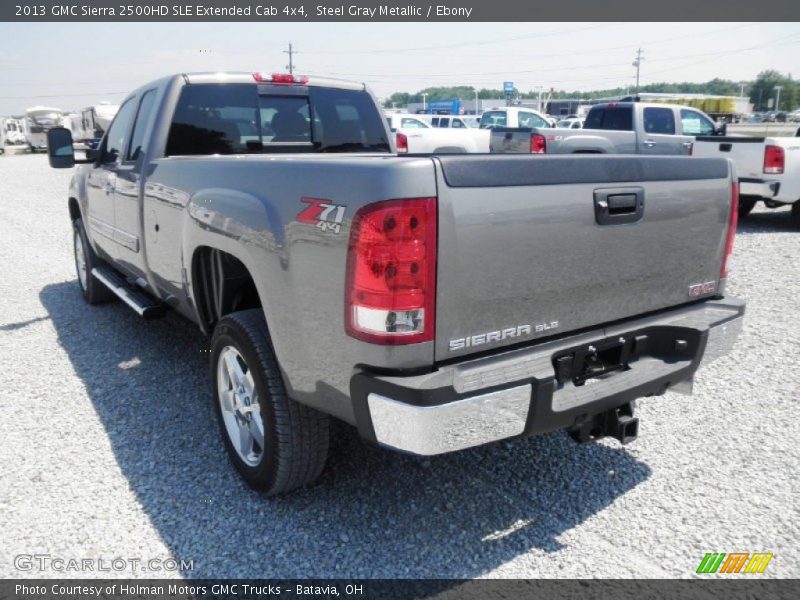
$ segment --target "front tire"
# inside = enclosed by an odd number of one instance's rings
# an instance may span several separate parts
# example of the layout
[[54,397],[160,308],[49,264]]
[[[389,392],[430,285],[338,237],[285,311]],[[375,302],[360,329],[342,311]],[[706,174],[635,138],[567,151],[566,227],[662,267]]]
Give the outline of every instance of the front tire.
[[220,320],[214,330],[211,346],[211,372],[214,408],[226,450],[233,465],[250,487],[270,495],[280,494],[311,483],[321,474],[327,459],[329,440],[329,418],[322,413],[288,398],[270,340],[266,323],[261,308],[231,313]]
[[76,270],[78,277],[78,284],[85,301],[92,305],[103,303],[115,299],[115,295],[91,274],[93,269],[100,264],[101,260],[97,257],[88,241],[82,219],[79,218],[73,221],[73,244]]
[[757,202],[757,197],[753,196],[740,196],[738,206],[738,215],[739,219],[745,218],[751,213],[755,206]]

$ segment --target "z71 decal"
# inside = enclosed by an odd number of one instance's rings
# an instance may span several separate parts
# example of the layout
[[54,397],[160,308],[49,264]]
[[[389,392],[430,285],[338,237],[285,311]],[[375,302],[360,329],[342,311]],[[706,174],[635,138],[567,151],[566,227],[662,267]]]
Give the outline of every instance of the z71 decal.
[[310,205],[303,209],[297,216],[297,222],[313,224],[322,231],[330,231],[336,234],[341,233],[341,226],[347,206],[334,204],[327,200],[314,198],[300,198],[302,202]]

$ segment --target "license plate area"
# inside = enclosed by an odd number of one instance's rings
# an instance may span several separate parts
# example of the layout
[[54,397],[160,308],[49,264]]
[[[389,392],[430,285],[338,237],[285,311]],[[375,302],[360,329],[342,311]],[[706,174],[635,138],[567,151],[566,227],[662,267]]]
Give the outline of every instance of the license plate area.
[[657,358],[668,363],[695,359],[699,350],[701,338],[698,331],[679,327],[662,327],[642,330],[603,339],[559,352],[553,356],[553,365],[557,382],[560,387],[571,381],[576,387],[584,386],[588,380],[607,378],[635,367],[635,362],[644,357]]

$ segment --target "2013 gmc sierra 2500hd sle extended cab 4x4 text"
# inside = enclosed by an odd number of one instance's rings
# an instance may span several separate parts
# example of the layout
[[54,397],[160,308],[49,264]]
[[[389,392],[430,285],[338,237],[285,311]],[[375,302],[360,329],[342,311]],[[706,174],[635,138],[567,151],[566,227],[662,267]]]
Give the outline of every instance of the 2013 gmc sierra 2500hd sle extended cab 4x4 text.
[[418,455],[435,455],[500,440],[566,428],[579,442],[610,435],[626,443],[638,434],[632,401],[689,384],[699,364],[728,352],[741,326],[744,303],[723,295],[736,221],[737,191],[729,160],[649,157],[397,156],[390,132],[371,93],[364,85],[280,74],[179,74],[144,85],[127,97],[98,148],[76,160],[69,130],[50,132],[50,165],[66,169],[84,161],[73,177],[68,196],[79,288],[91,305],[118,296],[146,319],[174,309],[209,334],[213,400],[223,440],[234,466],[251,486],[274,495],[316,479],[327,460],[330,416],[356,426],[365,440]]

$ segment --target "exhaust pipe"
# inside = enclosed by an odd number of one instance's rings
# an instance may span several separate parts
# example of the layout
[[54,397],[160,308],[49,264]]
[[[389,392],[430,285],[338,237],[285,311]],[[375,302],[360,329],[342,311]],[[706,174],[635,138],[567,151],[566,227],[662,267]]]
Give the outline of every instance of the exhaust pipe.
[[630,402],[616,408],[594,415],[586,417],[567,430],[571,437],[578,443],[587,443],[605,437],[612,437],[618,440],[623,445],[634,441],[638,435],[639,419],[634,416],[635,402]]

